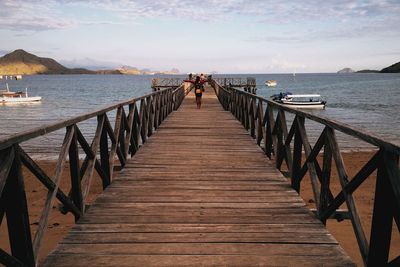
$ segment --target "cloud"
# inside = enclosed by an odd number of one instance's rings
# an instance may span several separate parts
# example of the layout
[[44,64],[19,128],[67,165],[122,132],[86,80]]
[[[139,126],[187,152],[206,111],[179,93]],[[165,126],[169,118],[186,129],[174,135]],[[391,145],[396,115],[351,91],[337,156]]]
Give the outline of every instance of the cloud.
[[0,50],[0,56],[2,56],[11,52],[13,51],[7,50]]
[[189,18],[194,20],[213,21],[229,19],[237,15],[249,16],[262,22],[266,22],[275,24],[286,23],[292,23],[300,21],[318,19],[331,19],[344,20],[356,17],[368,17],[392,14],[395,15],[400,13],[400,1],[378,1],[374,0],[360,1],[350,1],[346,0],[328,1],[317,0],[305,1],[301,0],[285,1],[263,0],[228,0],[224,1],[212,0],[177,0],[163,1],[165,0],[141,1],[91,0],[84,2],[72,0],[67,2],[79,5],[85,5],[113,12],[125,18],[140,17],[163,18]]
[[119,25],[119,22],[108,20],[89,20],[85,18],[79,19],[65,12],[64,8],[69,5],[69,1],[43,0],[33,0],[29,1],[15,0],[0,0],[0,28],[15,31],[19,31],[19,35],[26,35],[26,33],[21,33],[20,31],[28,31],[32,32],[54,30],[70,29],[82,25],[86,26],[97,25],[106,25],[110,24],[115,25]]
[[[238,17],[250,18],[259,23],[274,26],[284,24],[293,24],[304,22],[312,23],[324,21],[332,21],[345,23],[356,19],[373,21],[374,19],[383,20],[390,18],[399,24],[400,1],[380,0],[353,1],[345,0],[328,1],[322,0],[312,0],[308,1],[300,0],[285,1],[265,0],[172,0],[168,1],[162,0],[89,0],[85,1],[77,0],[27,0],[0,0],[0,28],[18,31],[23,30],[37,31],[54,30],[76,27],[80,25],[111,24],[119,24],[127,21],[131,22],[141,18],[175,19],[180,20],[185,19],[206,22],[217,22],[233,20]],[[104,20],[95,20],[82,17],[82,14],[68,14],[65,7],[70,7],[93,11],[101,11],[112,19]]]
[[15,1],[11,0],[2,0],[0,3],[0,28],[17,31],[23,30],[36,31],[41,31],[48,30],[69,28],[75,25],[75,22],[69,19],[63,18],[62,14],[58,13],[54,8],[56,1],[23,1],[19,0]]
[[400,1],[367,1],[363,2],[341,1],[328,1],[324,2],[312,1],[313,4],[307,4],[301,5],[295,1],[290,4],[284,5],[277,5],[277,12],[280,16],[272,15],[267,18],[261,18],[257,21],[273,28],[277,24],[286,25],[285,30],[278,33],[274,31],[267,31],[263,36],[247,37],[244,41],[253,42],[284,43],[293,44],[303,44],[322,40],[327,41],[331,41],[368,38],[369,40],[374,39],[388,38],[397,39],[400,35],[400,29],[398,26],[400,23]]
[[355,39],[361,39],[366,38],[371,39],[378,38],[399,38],[400,31],[397,26],[398,22],[392,20],[382,21],[383,22],[376,21],[375,24],[369,24],[367,23],[363,24],[337,25],[334,27],[327,27],[315,29],[299,29],[292,32],[283,32],[279,34],[273,34],[267,33],[261,37],[246,38],[245,41],[250,42],[256,42],[294,44],[304,44],[317,41],[333,41]]
[[400,2],[392,1],[376,1],[372,0],[368,1],[350,1],[346,0],[328,1],[315,1],[288,1],[283,3],[281,2],[251,2],[250,6],[243,10],[242,14],[254,15],[258,15],[260,23],[261,22],[276,24],[285,23],[294,23],[306,21],[326,21],[331,20],[340,21],[344,21],[353,19],[370,18],[382,16],[393,16],[397,17],[400,11]]
[[229,9],[230,5],[229,2],[237,2],[235,1],[227,1],[219,4],[218,1],[180,0],[160,1],[162,0],[146,1],[133,1],[91,0],[84,2],[72,0],[68,3],[78,6],[86,6],[94,9],[98,9],[113,13],[123,19],[130,20],[138,18],[172,18],[180,19],[185,18],[202,21],[215,21],[224,18],[231,13]]

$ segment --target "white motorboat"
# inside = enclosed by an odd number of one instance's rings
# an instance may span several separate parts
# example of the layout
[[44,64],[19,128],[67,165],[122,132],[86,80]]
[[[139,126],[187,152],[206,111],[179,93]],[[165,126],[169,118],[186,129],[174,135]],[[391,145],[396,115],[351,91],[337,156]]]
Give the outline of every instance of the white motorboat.
[[267,80],[265,83],[266,86],[271,87],[275,87],[277,85],[277,81],[275,80]]
[[13,92],[9,90],[8,84],[6,84],[6,90],[0,90],[0,103],[19,103],[36,102],[41,101],[42,97],[38,96],[32,97],[28,96],[27,87],[25,91],[26,92]]
[[320,109],[324,109],[327,102],[323,100],[319,94],[301,94],[283,93],[279,93],[281,94],[272,95],[271,98],[274,101],[281,104],[295,108]]

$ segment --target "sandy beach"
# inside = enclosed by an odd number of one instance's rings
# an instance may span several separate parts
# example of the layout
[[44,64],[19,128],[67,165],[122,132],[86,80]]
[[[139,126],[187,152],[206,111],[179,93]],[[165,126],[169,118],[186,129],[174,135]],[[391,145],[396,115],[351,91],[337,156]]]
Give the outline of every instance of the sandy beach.
[[[374,196],[376,180],[376,170],[353,194],[359,216],[361,219],[367,240],[369,240],[372,218],[374,200]],[[345,220],[341,222],[340,223],[333,219],[327,221],[327,228],[329,231],[338,241],[351,258],[356,262],[358,266],[363,266],[363,262],[359,250],[356,238],[350,220]],[[348,175],[350,181],[354,176],[374,154],[374,152],[352,152],[350,153],[343,153],[342,155]],[[302,183],[301,195],[310,208],[315,208],[312,193],[311,184],[308,177],[307,180]],[[395,231],[393,231],[390,258],[391,259],[398,255],[400,248],[400,237],[395,226],[394,227]],[[340,192],[341,188],[336,171],[336,169],[333,162],[332,166],[331,187],[332,192],[335,196]],[[344,209],[348,209],[345,203],[339,208]]]
[[[57,244],[69,230],[74,223],[74,218],[71,214],[63,215],[58,211],[58,200],[53,207],[42,247],[39,256],[41,258],[45,257]],[[43,207],[44,201],[47,191],[44,186],[24,168],[25,187],[27,195],[29,208],[31,229],[34,235]],[[362,261],[359,252],[355,236],[352,229],[351,222],[347,220],[340,222],[333,220],[329,220],[327,226],[328,229],[340,243],[345,250],[358,265],[362,267]],[[354,195],[360,217],[361,217],[366,235],[369,238],[375,187],[375,173],[364,182]],[[372,152],[354,152],[343,154],[344,160],[349,177],[353,177],[362,166],[370,159],[373,154]],[[302,185],[301,196],[310,207],[313,207],[312,193],[310,184],[307,178]],[[69,167],[65,166],[60,188],[68,195],[69,190]],[[101,183],[99,177],[94,176],[90,199],[91,201],[96,198],[96,194],[102,191]],[[55,162],[50,161],[40,161],[39,164],[48,175],[53,175]],[[400,251],[400,238],[397,231],[392,240],[391,258],[395,256],[394,252]],[[340,187],[336,172],[333,171],[331,181],[333,182],[331,188],[335,196],[339,191]],[[6,220],[5,219],[0,230],[0,236],[7,237]],[[0,247],[9,250],[7,238],[0,238]],[[340,208],[345,208],[345,205]]]

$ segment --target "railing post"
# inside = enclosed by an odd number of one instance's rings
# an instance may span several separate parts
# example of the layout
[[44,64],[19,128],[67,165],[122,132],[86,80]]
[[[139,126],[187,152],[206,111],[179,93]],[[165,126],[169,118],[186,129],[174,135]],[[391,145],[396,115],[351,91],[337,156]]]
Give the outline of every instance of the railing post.
[[161,94],[161,106],[160,119],[160,123],[165,119],[166,115],[166,93],[164,90]]
[[[325,141],[324,147],[323,162],[323,167],[321,180],[320,201],[318,209],[318,214],[319,216],[325,211],[328,206],[330,201],[331,201],[330,192],[330,178],[331,174],[332,156],[332,152],[329,145],[327,138],[327,136],[324,137]],[[326,224],[326,219],[322,219],[323,224]]]
[[[82,195],[81,185],[80,170],[79,156],[77,136],[76,125],[74,125],[75,130],[74,133],[69,150],[69,163],[70,167],[71,189],[71,196],[72,200],[75,205],[79,210],[79,211],[84,212],[84,205]],[[79,216],[75,215],[75,221],[79,220]]]
[[290,142],[286,143],[286,139],[288,138],[288,134],[286,118],[285,112],[282,110],[279,111],[280,115],[280,124],[282,131],[283,138],[284,152],[284,158],[286,162],[288,169],[289,172],[291,172],[292,164],[292,159],[290,146]]
[[235,90],[231,90],[235,92],[235,103],[236,101],[235,110],[235,115],[237,119],[241,122],[241,113],[242,109],[241,100],[241,96],[239,92]]
[[274,123],[273,115],[273,111],[272,107],[268,103],[266,110],[265,115],[264,113],[266,124],[265,143],[265,149],[264,149],[267,156],[271,159],[273,153],[276,153],[276,144],[275,137],[273,133],[273,130],[275,126]]
[[256,103],[256,98],[252,97],[248,97],[250,98],[249,111],[250,114],[249,119],[250,134],[252,138],[256,138],[255,131],[255,120],[256,106],[255,101]]
[[299,193],[300,191],[300,175],[301,167],[302,147],[302,142],[297,121],[298,117],[296,116],[293,122],[295,125],[294,145],[293,152],[293,161],[292,166],[291,181],[291,187]]
[[250,98],[247,94],[243,94],[245,104],[244,115],[244,120],[245,129],[248,130],[250,129]]
[[[139,127],[140,123],[140,119],[136,103],[136,101],[134,105],[133,120],[132,124],[131,141],[131,156],[132,156],[138,151],[139,147],[139,131],[140,131]],[[159,124],[161,123],[159,120]]]
[[10,170],[2,195],[1,202],[6,204],[4,208],[6,216],[11,249],[12,255],[27,266],[35,266],[35,260],[32,243],[27,203],[21,167],[21,160],[16,148],[12,147],[15,154],[13,163]]
[[395,185],[391,184],[388,169],[394,167],[393,173],[397,173],[397,179],[399,179],[398,171],[398,156],[381,150],[381,156],[378,165],[376,184],[374,205],[372,222],[370,239],[370,243],[367,266],[383,266],[387,265],[390,248],[390,244],[392,232],[393,216],[399,216],[400,208],[397,204],[400,199],[396,199],[394,192]]
[[237,96],[236,91],[232,90],[231,91],[231,98],[232,96],[231,104],[232,102],[231,107],[231,111],[233,115],[237,118]]
[[[114,136],[111,140],[112,145],[111,146],[109,157],[109,164],[110,180],[112,177],[114,162],[114,156],[116,152],[119,159],[122,167],[125,165],[127,157],[129,146],[128,147],[129,142],[125,138],[128,138],[129,132],[131,128],[130,122],[129,122],[123,107],[120,107],[117,111],[116,120],[114,126],[114,130],[113,132]],[[125,131],[127,131],[127,136],[125,137]],[[128,116],[131,116],[130,109]]]
[[169,89],[168,92],[168,116],[173,110],[173,98],[172,89]]
[[140,111],[139,115],[140,119],[139,129],[141,138],[142,139],[142,143],[145,143],[147,138],[146,133],[147,130],[146,125],[146,103],[145,99],[141,99],[140,106]]
[[146,100],[148,108],[147,109],[148,119],[148,123],[147,136],[150,137],[153,133],[154,115],[154,104],[152,96],[149,96]]
[[275,167],[279,170],[281,170],[281,163],[282,163],[285,151],[284,152],[283,134],[281,122],[280,117],[282,112],[278,111],[277,117],[276,117],[274,130],[275,130],[276,137],[277,143],[276,141],[276,146],[274,147],[275,151]]
[[173,106],[172,110],[175,111],[177,109],[177,105],[179,97],[179,89],[175,90],[177,91],[173,91],[172,96],[172,108]]
[[[108,143],[108,139],[105,123],[103,123],[103,126],[101,134],[100,143],[100,152],[101,166],[106,176],[106,180],[103,180],[103,189],[107,187],[110,183],[110,175],[109,160],[110,162],[109,156]],[[97,118],[100,122],[100,117],[107,117],[105,116],[107,115],[103,114]]]
[[154,125],[155,129],[159,129],[158,128],[160,124],[160,94],[158,94],[154,96],[155,98],[155,103],[154,108],[155,106],[154,119]]
[[263,124],[264,119],[264,115],[263,113],[264,111],[262,101],[259,100],[258,102],[257,109],[257,133],[257,144],[260,146],[263,139],[263,135],[265,130],[265,128]]

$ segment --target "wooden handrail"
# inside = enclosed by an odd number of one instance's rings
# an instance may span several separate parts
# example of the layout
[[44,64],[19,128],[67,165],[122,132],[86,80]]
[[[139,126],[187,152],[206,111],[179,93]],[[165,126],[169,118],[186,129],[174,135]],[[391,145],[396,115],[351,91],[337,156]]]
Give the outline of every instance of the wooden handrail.
[[224,77],[222,78],[214,78],[213,80],[217,82],[219,84],[224,86],[239,87],[246,87],[244,88],[252,87],[256,87],[256,79],[253,77],[241,78],[243,77]]
[[[86,212],[86,203],[91,187],[94,170],[98,173],[105,188],[111,183],[116,159],[120,162],[119,168],[123,168],[129,155],[133,156],[139,148],[154,132],[172,111],[178,109],[185,96],[190,88],[183,84],[177,88],[168,88],[136,98],[118,103],[107,107],[65,120],[26,131],[0,140],[0,226],[6,214],[11,251],[11,255],[0,248],[0,263],[9,266],[35,266],[42,243],[51,209],[56,198],[62,203],[61,211],[64,213],[71,212],[77,220]],[[53,176],[49,175],[20,147],[20,143],[58,130],[66,127],[66,133]],[[35,236],[33,240],[30,228],[26,197],[21,168],[23,164],[47,188],[48,193]],[[89,143],[76,124],[97,117],[97,126],[93,140]],[[64,193],[59,187],[63,169],[68,157],[69,161],[71,188],[69,193]],[[116,110],[116,115],[114,129],[109,120],[107,113]],[[80,160],[80,154],[85,155],[84,160]],[[137,102],[141,102],[138,109]]]
[[[268,99],[230,87],[221,86],[215,79],[210,82],[213,87],[222,106],[229,111],[240,121],[268,157],[274,160],[277,168],[282,171],[282,164],[286,163],[292,186],[296,191],[300,192],[302,182],[308,171],[310,177],[316,211],[316,216],[325,224],[327,219],[332,218],[339,220],[350,219],[365,266],[395,266],[400,260],[400,255],[391,262],[388,261],[393,220],[397,226],[397,229],[400,233],[400,172],[399,167],[400,147],[364,130],[321,116],[312,114],[285,106]],[[338,131],[373,145],[378,151],[359,171],[353,178],[349,179],[338,144],[335,131]],[[352,195],[369,176],[377,170],[377,183],[375,194],[370,240],[367,239]],[[305,124],[306,118],[325,126],[313,148],[308,140]],[[332,193],[330,186],[330,178],[332,170],[332,162],[334,162],[342,190],[335,197]],[[289,131],[285,112],[295,115]],[[318,162],[317,157],[323,149],[322,168]],[[347,207],[347,211],[338,210],[340,206],[345,203]]]
[[151,84],[152,89],[154,90],[158,90],[162,88],[176,88],[181,86],[183,79],[181,78],[153,78]]

